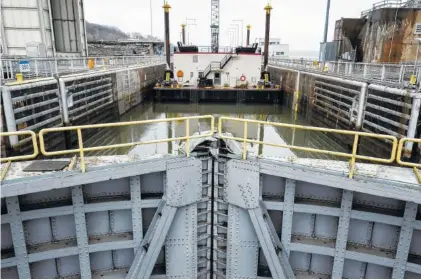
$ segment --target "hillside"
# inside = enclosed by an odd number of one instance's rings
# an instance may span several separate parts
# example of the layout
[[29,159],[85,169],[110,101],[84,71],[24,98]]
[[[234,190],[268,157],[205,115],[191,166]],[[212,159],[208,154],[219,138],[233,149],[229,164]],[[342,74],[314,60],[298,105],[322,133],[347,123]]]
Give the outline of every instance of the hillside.
[[125,33],[118,28],[113,26],[109,26],[86,22],[86,26],[87,38],[88,42],[105,40],[103,41],[116,41],[122,39],[128,39],[129,35]]

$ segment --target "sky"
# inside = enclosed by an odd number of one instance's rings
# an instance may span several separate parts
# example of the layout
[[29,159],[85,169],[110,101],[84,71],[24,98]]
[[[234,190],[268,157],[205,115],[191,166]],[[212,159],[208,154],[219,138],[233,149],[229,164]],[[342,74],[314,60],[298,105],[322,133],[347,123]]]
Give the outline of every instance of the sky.
[[[289,44],[291,50],[306,50],[315,51],[319,49],[319,45],[323,38],[326,6],[326,0],[272,0],[271,37],[281,38],[282,43]],[[145,35],[151,34],[151,7],[150,2],[152,2],[152,34],[159,38],[164,38],[164,12],[162,8],[163,0],[84,0],[86,18],[89,22],[115,26],[126,32],[139,32]],[[236,30],[243,30],[243,40],[245,41],[247,23],[251,25],[251,41],[254,42],[255,38],[264,37],[265,15],[264,8],[268,0],[220,0],[220,46],[230,46],[229,28],[234,28],[241,39],[241,31]],[[180,40],[181,24],[190,19],[195,19],[196,25],[188,25],[188,34],[189,42],[201,46],[210,46],[211,0],[167,0],[172,7],[170,14],[170,39],[173,44]],[[360,17],[361,11],[368,9],[378,0],[331,0],[331,7],[328,40],[333,40],[335,21],[342,17],[347,18]],[[233,22],[233,20],[243,20],[243,26],[241,29],[241,22]],[[194,20],[189,20],[190,24]]]

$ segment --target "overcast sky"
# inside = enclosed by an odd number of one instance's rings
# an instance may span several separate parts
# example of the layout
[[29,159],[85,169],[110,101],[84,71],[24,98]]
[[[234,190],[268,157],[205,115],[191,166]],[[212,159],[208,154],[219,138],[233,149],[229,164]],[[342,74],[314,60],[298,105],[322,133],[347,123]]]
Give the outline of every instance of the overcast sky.
[[[271,37],[278,37],[282,39],[282,43],[290,44],[290,50],[318,50],[323,34],[325,16],[326,0],[272,0],[273,9],[271,27]],[[86,19],[91,22],[116,26],[125,32],[132,32],[137,31],[147,35],[151,33],[150,0],[85,0]],[[188,18],[195,18],[197,26],[190,26],[189,38],[192,43],[198,45],[210,45],[210,32],[211,0],[168,0],[172,7],[170,15],[171,42],[180,41],[181,24]],[[228,33],[232,20],[244,20],[244,31],[248,23],[252,25],[251,37],[253,42],[256,37],[264,37],[264,30],[265,14],[263,9],[268,0],[221,0],[220,17],[220,46],[226,46],[230,43]],[[370,8],[377,0],[332,0],[331,8],[328,40],[332,40],[335,21],[343,17],[359,17],[361,11]],[[152,0],[152,10],[153,35],[163,39],[164,32],[164,13],[162,8],[163,0]]]

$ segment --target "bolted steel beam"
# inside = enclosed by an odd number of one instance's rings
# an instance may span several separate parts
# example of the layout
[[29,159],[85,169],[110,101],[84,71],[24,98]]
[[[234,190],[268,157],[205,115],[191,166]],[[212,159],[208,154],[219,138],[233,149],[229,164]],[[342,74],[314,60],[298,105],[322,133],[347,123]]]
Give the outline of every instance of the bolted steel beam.
[[177,211],[176,207],[168,206],[164,200],[160,204],[157,211],[147,232],[139,247],[137,248],[134,260],[126,277],[128,279],[143,279],[150,278],[152,271],[165,240],[170,227]]

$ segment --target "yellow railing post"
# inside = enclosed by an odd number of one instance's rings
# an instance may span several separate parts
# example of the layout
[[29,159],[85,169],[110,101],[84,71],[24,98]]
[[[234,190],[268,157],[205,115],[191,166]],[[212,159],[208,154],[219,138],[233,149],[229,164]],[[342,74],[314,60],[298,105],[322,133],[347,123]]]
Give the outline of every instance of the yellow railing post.
[[186,149],[187,157],[191,156],[190,155],[190,124],[189,119],[187,119],[185,120],[186,124]]
[[248,132],[248,125],[247,121],[244,120],[244,132],[243,149],[243,159],[245,160],[247,157],[247,142],[248,138],[247,140]]
[[355,165],[357,152],[359,136],[358,134],[355,134],[354,139],[353,147],[352,151],[352,155],[350,163],[350,167],[349,178],[352,180],[355,169]]
[[82,135],[81,128],[79,128],[77,129],[78,143],[80,155],[81,165],[81,169],[82,173],[85,173],[86,169],[85,167],[84,152],[83,140]]

